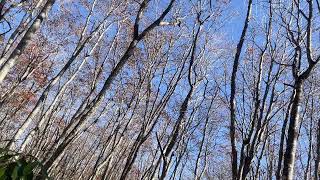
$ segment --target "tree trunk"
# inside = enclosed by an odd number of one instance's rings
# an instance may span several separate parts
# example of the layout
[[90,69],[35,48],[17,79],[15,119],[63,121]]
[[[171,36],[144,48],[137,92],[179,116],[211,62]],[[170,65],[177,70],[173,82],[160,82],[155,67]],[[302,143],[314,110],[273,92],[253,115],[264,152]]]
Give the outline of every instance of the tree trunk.
[[230,104],[230,130],[229,132],[231,144],[231,155],[232,175],[232,179],[235,180],[237,179],[237,169],[238,165],[237,161],[238,161],[237,157],[236,140],[236,126],[235,128],[236,120],[236,101],[235,97],[236,91],[236,77],[239,64],[240,56],[245,37],[250,19],[252,4],[252,0],[249,0],[246,18],[242,32],[239,42],[237,46],[236,54],[235,55],[233,67],[231,79],[231,83]]
[[314,169],[315,167],[314,172],[314,178],[315,180],[319,179],[319,171],[320,155],[320,119],[318,119],[317,130],[317,137],[316,152],[315,166]]
[[294,171],[295,160],[297,143],[298,133],[298,126],[300,118],[299,116],[301,96],[302,92],[302,87],[303,83],[300,79],[295,82],[294,95],[293,101],[292,103],[289,122],[288,137],[286,148],[286,151],[284,157],[284,163],[282,179],[285,180],[291,180],[293,179]]
[[8,59],[1,59],[0,62],[5,62],[1,65],[0,70],[0,82],[1,84],[4,78],[5,78],[9,71],[15,64],[20,55],[22,54],[24,50],[28,45],[31,41],[32,38],[36,32],[40,27],[41,24],[47,16],[53,5],[55,1],[56,0],[48,0],[39,14],[20,41],[15,49],[9,57]]

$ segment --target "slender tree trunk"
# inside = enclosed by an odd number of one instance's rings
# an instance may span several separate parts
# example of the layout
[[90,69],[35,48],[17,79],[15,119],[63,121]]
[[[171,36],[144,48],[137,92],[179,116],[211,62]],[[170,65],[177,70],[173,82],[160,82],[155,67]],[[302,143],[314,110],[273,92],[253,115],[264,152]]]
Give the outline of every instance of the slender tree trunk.
[[39,14],[20,41],[15,49],[11,54],[8,59],[1,59],[0,62],[4,62],[5,63],[1,64],[0,71],[0,82],[1,84],[4,78],[5,78],[9,71],[15,64],[20,55],[22,54],[24,50],[28,45],[31,42],[32,38],[36,32],[40,27],[41,24],[48,15],[48,14],[52,7],[55,1],[56,0],[48,0]]
[[288,106],[288,108],[285,117],[282,127],[281,132],[280,142],[278,156],[278,160],[276,174],[276,180],[280,180],[281,176],[281,172],[283,161],[284,150],[284,146],[286,130],[288,122],[291,106],[291,101]]
[[315,165],[314,169],[315,167],[314,172],[314,179],[317,180],[319,179],[319,171],[320,155],[320,119],[318,119],[317,128],[317,137],[316,152]]
[[233,67],[231,78],[231,83],[230,104],[230,130],[229,132],[231,144],[231,157],[232,175],[232,179],[235,180],[237,179],[238,173],[237,171],[238,163],[236,144],[236,92],[236,78],[239,64],[240,56],[244,42],[249,23],[250,19],[252,4],[252,0],[249,0],[247,9],[247,13],[246,18],[242,32],[239,42],[237,46]]
[[288,138],[286,147],[286,151],[284,157],[284,162],[282,179],[285,180],[293,180],[295,161],[296,151],[298,135],[298,126],[300,119],[300,104],[302,91],[302,87],[303,83],[301,80],[297,80],[295,84],[293,102],[292,101],[290,116],[289,121]]

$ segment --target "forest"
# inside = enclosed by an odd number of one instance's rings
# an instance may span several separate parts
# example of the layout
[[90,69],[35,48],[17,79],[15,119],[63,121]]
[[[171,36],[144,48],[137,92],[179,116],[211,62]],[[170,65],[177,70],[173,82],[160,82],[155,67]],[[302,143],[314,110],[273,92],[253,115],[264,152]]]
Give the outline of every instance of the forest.
[[179,180],[320,180],[320,66],[320,0],[0,0],[0,180],[57,179],[62,180]]

